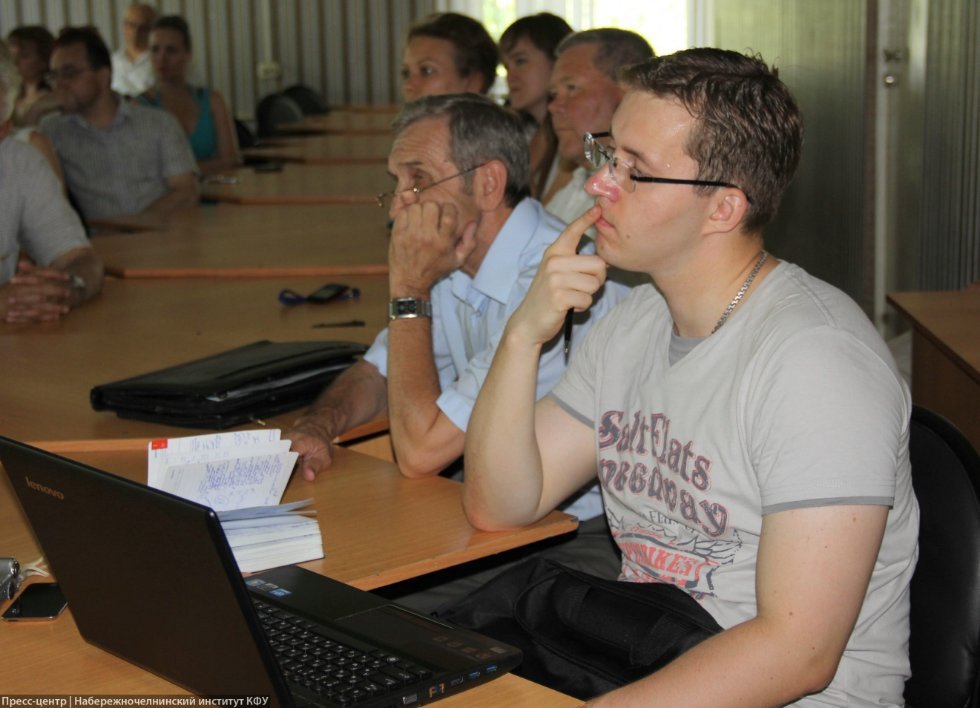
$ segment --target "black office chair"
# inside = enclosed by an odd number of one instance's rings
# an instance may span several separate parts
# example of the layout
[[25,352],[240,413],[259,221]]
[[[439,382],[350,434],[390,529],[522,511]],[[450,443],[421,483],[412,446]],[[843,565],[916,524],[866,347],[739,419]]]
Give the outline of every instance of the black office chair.
[[260,139],[284,133],[283,127],[302,120],[304,116],[302,109],[294,100],[280,93],[268,95],[261,99],[256,107],[257,132]]
[[980,456],[967,439],[946,419],[917,405],[913,410],[910,435],[910,454],[913,485],[920,509],[919,559],[911,584],[911,620],[910,659],[912,676],[906,684],[905,699],[913,708],[932,708],[980,706]]
[[245,122],[236,118],[234,122],[239,147],[244,149],[249,148],[256,147],[258,143],[258,138]]
[[283,94],[294,100],[298,104],[305,115],[322,115],[329,113],[329,108],[323,97],[316,91],[310,87],[302,84],[296,84],[284,89]]

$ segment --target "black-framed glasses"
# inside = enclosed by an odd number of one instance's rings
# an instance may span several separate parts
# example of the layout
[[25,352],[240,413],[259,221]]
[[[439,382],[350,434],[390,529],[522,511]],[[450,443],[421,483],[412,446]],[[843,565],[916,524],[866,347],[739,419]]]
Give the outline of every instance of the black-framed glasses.
[[44,74],[44,78],[47,83],[52,86],[60,80],[70,81],[76,78],[84,72],[95,70],[90,67],[67,66],[59,70],[50,70]]
[[407,206],[418,202],[422,192],[448,181],[470,173],[485,165],[487,163],[481,163],[472,167],[452,175],[423,186],[416,185],[410,188],[377,194],[376,198],[378,206],[384,209],[389,209],[395,197],[400,197],[403,203]]
[[598,169],[607,164],[609,172],[615,183],[630,192],[635,191],[636,183],[678,184],[700,186],[733,188],[738,189],[744,193],[749,203],[753,202],[748,194],[735,184],[721,181],[656,177],[638,174],[634,170],[632,165],[619,159],[600,143],[600,139],[608,138],[612,135],[608,132],[586,133],[583,137],[583,148],[586,159],[593,168]]

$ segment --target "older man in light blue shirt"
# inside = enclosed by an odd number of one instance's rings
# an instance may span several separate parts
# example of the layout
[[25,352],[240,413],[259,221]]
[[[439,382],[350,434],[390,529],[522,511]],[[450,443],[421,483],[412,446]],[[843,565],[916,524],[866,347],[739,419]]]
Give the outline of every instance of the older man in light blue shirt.
[[[330,465],[330,439],[387,411],[396,459],[405,476],[420,477],[440,473],[460,456],[470,413],[509,317],[523,300],[546,249],[565,226],[528,195],[528,154],[516,117],[481,96],[469,95],[427,97],[406,107],[395,122],[395,138],[388,164],[397,184],[394,192],[384,196],[394,221],[389,259],[390,323],[361,362],[337,379],[291,431],[294,449],[301,453],[300,468],[308,478]],[[567,363],[561,336],[543,348],[536,395],[543,396],[556,383]],[[626,293],[622,286],[610,283],[589,311],[575,318],[570,345],[580,342],[587,328]],[[599,498],[586,496],[571,511],[587,519],[602,512]]]

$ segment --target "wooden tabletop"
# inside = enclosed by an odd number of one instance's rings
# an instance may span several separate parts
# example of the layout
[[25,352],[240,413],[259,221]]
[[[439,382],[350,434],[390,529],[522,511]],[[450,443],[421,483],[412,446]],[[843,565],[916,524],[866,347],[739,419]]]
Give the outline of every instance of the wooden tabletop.
[[[480,532],[469,526],[461,510],[461,484],[439,477],[423,480],[407,480],[389,463],[340,449],[333,468],[312,483],[295,478],[289,483],[284,500],[313,497],[323,536],[325,558],[303,566],[367,590],[574,530],[574,519],[556,511],[534,526],[507,532]],[[0,630],[0,685],[5,694],[184,694],[181,689],[126,662],[85,643],[78,634],[69,608],[61,618],[50,622],[13,624]],[[442,705],[561,706],[581,703],[512,676],[499,681],[446,702]],[[4,475],[0,475],[0,548],[27,563],[41,554]],[[142,482],[146,474],[146,452],[75,454],[72,458]],[[111,573],[112,559],[105,559]]]
[[913,325],[912,348],[911,385],[913,402],[946,417],[976,447],[980,450],[980,288],[944,292],[907,292],[890,294],[887,299]]
[[888,294],[887,300],[909,319],[911,324],[964,370],[972,378],[980,383],[980,289],[924,292],[903,292]]
[[[462,509],[462,484],[439,476],[423,479],[404,478],[393,463],[338,447],[332,467],[312,483],[294,474],[283,497],[284,502],[312,498],[323,539],[325,558],[300,564],[310,570],[366,590],[374,589],[574,531],[577,525],[575,518],[556,510],[534,525],[508,531],[488,532],[474,529],[467,521]],[[4,475],[0,475],[0,517],[5,520],[0,530],[0,547],[26,564],[43,555]],[[147,471],[146,439],[138,450],[63,453],[71,458],[136,481],[145,482]]]
[[318,164],[284,163],[277,171],[267,172],[246,168],[206,178],[201,187],[202,198],[239,204],[376,204],[376,195],[389,189],[392,181],[387,173],[385,165],[376,163],[345,166]]
[[348,165],[369,163],[386,164],[392,141],[391,133],[356,135],[332,134],[315,134],[278,138],[265,142],[264,146],[241,150],[244,156],[250,158],[317,164]]
[[296,128],[313,132],[334,133],[341,133],[349,135],[371,135],[392,134],[392,122],[397,112],[380,112],[370,113],[340,110],[342,111],[332,111],[326,114],[306,116],[300,123],[288,125],[289,129]]
[[281,277],[287,275],[342,276],[346,274],[386,274],[388,245],[387,214],[375,205],[294,205],[278,207],[218,204],[176,211],[165,220],[137,215],[99,222],[102,231],[91,239],[109,274],[126,278],[189,277]]
[[[0,433],[20,440],[40,442],[145,438],[192,433],[187,429],[120,419],[114,413],[92,411],[88,397],[92,387],[198,358],[259,340],[286,341],[346,340],[369,344],[386,324],[387,278],[378,276],[350,276],[340,282],[360,288],[360,299],[321,305],[282,306],[276,296],[285,287],[306,295],[325,283],[322,277],[193,280],[175,279],[143,280],[107,279],[103,294],[58,323],[42,325],[0,325],[0,357],[9,373],[0,392]],[[314,328],[317,323],[348,322],[352,320],[365,321],[362,327]],[[270,420],[284,427],[297,417],[295,411]]]

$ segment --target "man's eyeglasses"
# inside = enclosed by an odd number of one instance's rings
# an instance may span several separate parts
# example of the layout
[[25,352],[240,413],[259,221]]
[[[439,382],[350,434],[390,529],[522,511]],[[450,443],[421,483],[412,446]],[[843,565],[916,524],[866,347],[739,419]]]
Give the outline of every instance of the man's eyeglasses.
[[400,197],[403,204],[407,206],[418,202],[420,197],[421,193],[440,184],[472,172],[486,164],[487,163],[481,163],[465,170],[423,186],[417,185],[407,189],[383,193],[379,193],[376,197],[378,206],[385,209],[389,209],[395,197]]
[[91,67],[81,67],[70,66],[57,70],[52,70],[44,74],[45,81],[50,85],[54,85],[60,80],[70,81],[87,71],[92,71]]
[[[598,140],[611,137],[609,131],[599,133],[587,133],[583,136],[584,150],[585,157],[592,167],[598,169],[604,165],[608,165],[609,174],[618,185],[630,192],[635,191],[636,183],[681,184],[686,185],[733,188],[743,190],[735,184],[719,181],[655,177],[638,174],[634,171],[633,166],[621,160],[606,149]],[[746,192],[746,199],[751,203],[751,199]]]

